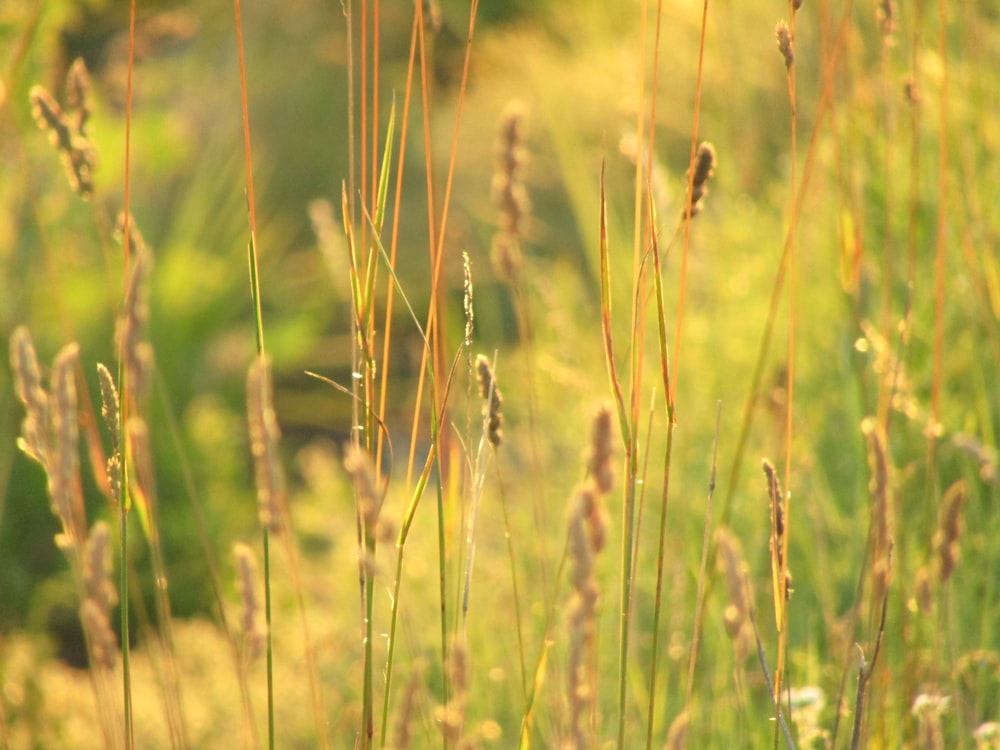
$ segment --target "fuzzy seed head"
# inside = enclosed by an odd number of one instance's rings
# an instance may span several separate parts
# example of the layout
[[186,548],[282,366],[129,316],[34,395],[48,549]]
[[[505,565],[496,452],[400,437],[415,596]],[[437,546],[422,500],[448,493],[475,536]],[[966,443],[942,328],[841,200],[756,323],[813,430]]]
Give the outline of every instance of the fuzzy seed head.
[[375,532],[381,503],[382,494],[379,489],[371,459],[368,453],[358,445],[351,443],[346,446],[343,462],[345,469],[353,482],[358,510],[366,529]]
[[480,396],[486,401],[483,410],[487,423],[487,438],[494,447],[498,447],[503,439],[503,415],[502,411],[503,397],[496,383],[492,367],[488,358],[481,354],[476,357],[475,365]]
[[777,23],[775,30],[776,42],[785,64],[786,71],[790,71],[794,63],[794,43],[788,26],[786,22],[782,20]]
[[263,526],[273,533],[279,533],[282,529],[282,517],[285,504],[285,480],[278,453],[280,433],[273,405],[273,391],[270,372],[270,361],[265,355],[256,359],[248,371],[247,384],[247,400],[248,422],[251,452],[254,461],[260,519]]
[[50,438],[49,397],[43,385],[40,371],[32,339],[29,331],[25,326],[20,326],[13,332],[10,343],[10,357],[17,396],[25,406],[26,413],[22,425],[18,445],[26,454],[44,467],[48,467]]
[[938,558],[938,577],[940,582],[946,582],[951,576],[956,566],[960,556],[959,542],[962,531],[962,509],[967,498],[967,488],[965,482],[960,480],[949,488],[942,499],[938,530],[935,534],[933,540],[933,546]]

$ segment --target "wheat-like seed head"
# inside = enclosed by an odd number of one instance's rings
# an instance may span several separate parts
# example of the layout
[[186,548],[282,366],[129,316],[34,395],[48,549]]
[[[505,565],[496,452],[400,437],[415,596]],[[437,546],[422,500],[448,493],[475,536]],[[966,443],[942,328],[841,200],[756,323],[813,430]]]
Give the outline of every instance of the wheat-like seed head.
[[487,434],[489,442],[495,447],[499,446],[503,439],[503,415],[502,411],[503,397],[495,381],[494,374],[489,359],[481,354],[476,357],[475,365],[480,396],[488,402],[484,406],[484,415],[488,419]]
[[790,71],[794,63],[794,43],[788,25],[784,20],[778,22],[775,29],[775,33],[778,49],[782,56],[787,71]]
[[87,634],[94,666],[109,670],[114,667],[118,646],[117,639],[111,627],[108,615],[94,600],[87,598],[82,604],[80,610],[80,620]]
[[248,545],[238,542],[233,548],[237,571],[238,588],[241,602],[241,626],[247,647],[249,660],[254,660],[262,650],[266,634],[266,626],[262,623],[260,602],[257,592],[257,565],[254,553]]
[[967,488],[965,482],[960,480],[949,487],[942,499],[938,530],[935,534],[933,540],[933,546],[938,558],[938,578],[941,583],[946,582],[951,576],[956,566],[960,556],[959,542],[962,530],[962,509],[967,497]]
[[29,330],[23,326],[19,326],[12,334],[10,342],[10,356],[16,392],[18,397],[25,406],[25,415],[17,445],[31,458],[48,470],[50,438],[49,395],[42,383],[42,378],[33,343]]
[[63,525],[65,533],[64,541],[74,547],[78,547],[86,536],[79,468],[79,440],[76,381],[75,381],[79,350],[75,342],[65,346],[58,354],[53,365],[52,384],[52,462],[49,468],[49,486],[54,508]]
[[103,612],[108,612],[118,601],[117,591],[111,579],[111,571],[110,528],[106,522],[98,521],[92,527],[86,542],[83,564],[83,575],[87,598],[95,602]]
[[254,461],[260,519],[263,526],[273,533],[280,533],[283,526],[282,520],[285,503],[285,480],[278,453],[280,431],[274,410],[269,358],[261,354],[249,368],[247,379],[247,410],[251,452]]
[[359,446],[352,443],[346,446],[343,462],[345,468],[353,483],[359,512],[365,527],[375,533],[382,497],[369,454]]

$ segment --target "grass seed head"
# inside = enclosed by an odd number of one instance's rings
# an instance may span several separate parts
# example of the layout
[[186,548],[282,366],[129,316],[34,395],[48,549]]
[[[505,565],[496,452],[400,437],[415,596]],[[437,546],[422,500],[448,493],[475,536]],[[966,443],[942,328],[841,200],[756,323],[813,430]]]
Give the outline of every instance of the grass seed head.
[[111,627],[108,615],[94,600],[87,598],[82,604],[80,610],[80,619],[87,636],[90,648],[93,665],[103,669],[111,670],[114,666],[118,647],[117,639]]
[[252,660],[258,656],[262,650],[266,634],[266,627],[262,623],[260,602],[257,592],[257,565],[255,556],[251,548],[245,544],[239,543],[234,545],[233,552],[236,564],[238,586],[241,602],[241,626],[248,650],[248,656]]
[[86,125],[91,115],[90,100],[91,81],[84,59],[79,57],[74,60],[69,69],[66,84],[66,100],[67,106],[76,112],[74,127],[75,131],[81,136],[86,136]]
[[86,122],[86,117],[73,123],[49,92],[44,87],[35,85],[29,93],[33,116],[39,128],[49,134],[50,140],[62,159],[71,189],[84,200],[89,200],[93,192],[92,175],[97,163],[96,152],[90,140],[81,132],[76,129]]
[[86,542],[84,560],[84,583],[88,598],[96,603],[104,612],[108,612],[118,601],[116,588],[111,579],[111,571],[110,528],[106,522],[98,521],[92,527]]
[[[703,207],[703,202],[709,191],[707,185],[714,172],[716,164],[716,152],[714,146],[708,142],[702,142],[697,149],[693,170],[691,204],[690,216],[693,217],[700,213]],[[689,169],[686,175],[691,179],[691,170]]]
[[493,371],[488,358],[481,354],[476,357],[475,367],[480,396],[487,402],[484,406],[484,416],[488,419],[487,434],[489,442],[495,447],[499,446],[503,439],[503,415],[502,411],[503,397],[496,383]]
[[724,625],[737,657],[737,663],[741,663],[748,653],[753,642],[753,634],[750,613],[752,605],[752,597],[747,576],[747,566],[743,560],[738,539],[727,528],[720,528],[716,534],[716,547],[718,551],[718,564],[722,571],[726,586],[728,602],[723,614]]
[[350,443],[345,449],[344,466],[353,483],[360,516],[363,520],[365,528],[375,533],[378,520],[382,494],[379,488],[370,456],[366,451],[354,443]]
[[962,509],[967,497],[967,488],[964,481],[960,480],[952,485],[946,492],[942,501],[938,529],[933,538],[933,546],[938,558],[938,578],[941,583],[945,582],[951,577],[960,556],[959,543],[962,530]]
[[278,445],[280,433],[273,405],[273,391],[270,372],[270,360],[265,356],[259,356],[249,368],[247,379],[247,407],[250,444],[255,470],[260,520],[263,526],[273,533],[280,533],[285,499],[285,481],[278,454]]
[[775,29],[775,33],[778,49],[784,61],[786,71],[790,71],[794,63],[794,43],[788,25],[784,20],[778,22]]
[[523,145],[525,116],[523,104],[515,101],[508,104],[501,116],[496,146],[496,161],[491,183],[492,199],[498,211],[498,231],[494,237],[491,249],[491,255],[496,273],[507,283],[516,284],[519,279],[522,263],[521,245],[523,240],[525,223],[530,210],[530,202],[521,172],[526,158]]
[[17,445],[30,457],[47,469],[49,460],[50,433],[49,396],[43,385],[34,345],[29,330],[23,326],[19,326],[12,334],[10,342],[10,357],[17,396],[25,406],[25,415]]
[[53,365],[52,384],[52,464],[49,468],[49,486],[55,510],[63,524],[66,542],[75,547],[81,544],[86,535],[79,467],[79,439],[76,380],[75,381],[79,350],[74,342],[64,347],[57,356]]
[[873,580],[872,601],[880,601],[889,584],[890,567],[888,559],[893,531],[892,516],[892,505],[889,493],[889,463],[886,441],[885,431],[874,417],[865,417],[860,426],[867,443],[869,471],[869,488],[872,504],[872,523],[874,535]]
[[107,459],[106,468],[109,484],[114,497],[118,499],[121,489],[121,431],[119,407],[119,394],[112,374],[103,363],[97,363],[97,370],[102,402],[102,417],[111,439],[111,452]]
[[612,458],[613,450],[612,412],[610,404],[602,404],[595,413],[592,425],[590,453],[588,464],[588,473],[593,480],[598,491],[602,494],[607,494],[612,490],[613,476]]

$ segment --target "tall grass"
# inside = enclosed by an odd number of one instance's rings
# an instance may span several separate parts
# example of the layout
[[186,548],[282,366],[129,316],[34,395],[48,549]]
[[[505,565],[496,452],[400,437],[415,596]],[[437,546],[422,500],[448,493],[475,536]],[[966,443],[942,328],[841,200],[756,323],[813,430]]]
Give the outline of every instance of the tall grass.
[[[9,600],[0,648],[0,736],[7,747],[214,747],[237,738],[244,747],[700,747],[996,747],[1000,702],[996,522],[1000,271],[992,249],[999,229],[984,197],[994,190],[996,23],[989,8],[790,5],[539,4],[500,20],[492,6],[348,0],[334,12],[310,1],[276,14],[235,1],[232,14],[144,13],[132,3],[117,46],[57,71],[48,40],[85,38],[89,23],[66,2],[48,13],[16,7],[0,101],[11,166],[0,200],[23,226],[0,221],[10,369],[4,417],[11,454],[0,465],[7,486],[0,537]],[[225,60],[195,99],[185,89],[208,48]],[[205,169],[170,172],[158,149],[196,149]],[[66,607],[82,653],[53,626]],[[37,571],[22,536],[45,548],[49,569]],[[122,214],[118,245],[108,217]],[[105,435],[93,413],[100,393]]]

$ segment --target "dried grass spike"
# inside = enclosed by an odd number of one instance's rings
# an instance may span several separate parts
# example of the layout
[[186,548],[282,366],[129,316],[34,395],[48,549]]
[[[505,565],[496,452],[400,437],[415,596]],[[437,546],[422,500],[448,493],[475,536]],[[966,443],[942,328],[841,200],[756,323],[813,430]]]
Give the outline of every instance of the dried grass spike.
[[463,308],[465,320],[464,336],[463,343],[467,352],[467,356],[471,358],[471,350],[474,331],[474,291],[471,267],[471,260],[467,252],[463,251],[462,255],[463,263]]
[[280,533],[282,529],[282,518],[285,501],[285,481],[278,454],[280,432],[273,406],[273,392],[270,373],[270,359],[261,354],[249,368],[247,379],[247,404],[250,445],[254,463],[260,520],[263,526],[273,533]]
[[253,552],[249,546],[238,542],[233,549],[237,570],[238,585],[241,602],[241,625],[248,649],[248,655],[251,661],[260,654],[265,640],[266,628],[262,623],[260,601],[257,594],[257,563]]
[[146,339],[149,316],[147,281],[152,267],[152,255],[145,246],[133,222],[129,221],[129,236],[135,238],[136,260],[129,280],[120,327],[120,334],[123,338],[123,344],[126,374],[125,381],[127,390],[135,396],[137,401],[141,403],[146,400],[152,372],[152,350]]
[[446,705],[439,707],[436,713],[436,718],[443,735],[449,745],[454,745],[461,740],[465,721],[468,696],[468,655],[464,643],[457,639],[452,645],[449,655],[449,674],[451,682],[451,696]]
[[872,521],[874,536],[873,577],[873,601],[880,601],[889,583],[889,565],[888,560],[892,534],[891,501],[889,494],[889,465],[884,428],[873,417],[866,417],[861,424],[861,429],[867,443],[870,478],[869,486],[872,502]]
[[612,466],[613,442],[612,411],[610,405],[605,403],[600,406],[595,414],[592,425],[590,454],[588,466],[588,473],[593,479],[596,487],[601,494],[607,494],[611,491],[613,482],[613,470]]
[[39,128],[48,133],[53,145],[59,153],[64,163],[68,180],[72,189],[84,200],[89,200],[93,191],[92,173],[96,165],[96,153],[90,141],[80,133],[75,132],[74,127],[50,93],[43,87],[35,85],[29,93],[33,116]]
[[[713,145],[708,142],[702,142],[697,149],[693,170],[690,217],[697,215],[703,209],[703,201],[708,193],[707,183],[714,173],[716,162],[716,153]],[[691,170],[689,169],[685,176],[691,178]]]
[[794,43],[788,26],[786,22],[782,20],[777,23],[775,30],[776,42],[785,64],[786,71],[790,71],[794,63]]
[[[126,229],[128,233],[130,251],[138,256],[144,255],[148,249],[143,236],[140,231],[134,217],[130,215],[126,226],[125,216],[124,212],[120,212],[116,218],[115,227],[113,235],[118,242],[124,246],[124,241]],[[142,270],[148,276],[149,268]]]
[[495,447],[499,446],[503,439],[502,427],[503,423],[503,416],[502,412],[503,396],[496,384],[494,375],[490,362],[484,355],[480,354],[476,358],[475,365],[480,396],[487,402],[484,406],[484,416],[487,420],[487,436],[490,443]]
[[933,546],[938,558],[938,578],[941,583],[946,582],[951,576],[960,557],[959,542],[962,530],[962,508],[967,498],[967,488],[965,482],[960,480],[952,485],[946,492],[942,501],[939,522],[939,527],[933,538]]
[[118,602],[117,591],[111,577],[110,527],[103,521],[98,521],[92,527],[86,543],[84,561],[84,582],[88,598],[94,602],[107,614]]
[[79,352],[78,347],[74,342],[65,346],[56,357],[53,368],[52,381],[52,463],[49,467],[49,486],[54,508],[63,525],[66,537],[65,541],[76,548],[86,537],[82,493],[79,470],[79,451],[77,399],[75,376]]
[[430,29],[434,32],[440,31],[442,23],[440,4],[437,0],[415,0],[422,8],[423,17],[425,24],[430,24]]
[[121,435],[120,428],[119,395],[113,376],[104,364],[98,362],[97,369],[102,401],[102,417],[111,439],[111,452],[108,458],[106,467],[109,484],[114,497],[119,497],[121,490]]
[[689,715],[687,711],[683,711],[677,715],[670,725],[665,742],[663,746],[663,750],[683,750],[686,743],[687,732],[690,721]]
[[749,588],[745,563],[742,557],[739,541],[728,529],[720,528],[716,533],[716,548],[718,552],[718,564],[722,571],[726,585],[728,602],[723,613],[724,626],[732,642],[738,663],[742,662],[749,653],[754,641],[750,612],[752,605],[752,595]]
[[771,554],[773,583],[775,587],[775,600],[776,615],[780,612],[782,607],[780,603],[789,599],[791,591],[791,575],[787,567],[787,562],[785,558],[785,500],[775,468],[767,459],[763,459],[762,464],[766,479],[771,511],[771,531],[770,548]]
[[88,598],[83,603],[80,609],[80,619],[87,636],[94,666],[109,670],[114,667],[118,645],[116,636],[111,627],[108,615],[94,600]]
[[494,237],[491,249],[491,256],[498,275],[508,283],[514,284],[518,281],[522,265],[521,246],[526,218],[530,211],[530,204],[521,173],[525,158],[523,146],[524,106],[516,101],[508,104],[501,117],[496,147],[496,162],[491,184],[492,199],[498,210],[498,232]]
[[44,467],[48,468],[50,439],[49,430],[49,396],[42,383],[41,374],[29,329],[20,325],[12,334],[10,342],[10,356],[16,393],[24,405],[26,413],[21,428],[21,435],[17,441],[20,449]]
[[416,697],[421,684],[421,676],[419,671],[415,671],[408,682],[394,725],[392,742],[389,747],[393,750],[410,750],[411,744],[411,737],[410,724],[416,710]]
[[66,102],[68,106],[76,111],[76,121],[74,125],[75,132],[82,136],[86,136],[86,125],[91,115],[90,103],[89,99],[91,86],[90,77],[83,59],[78,57],[74,60],[69,69],[66,84]]

